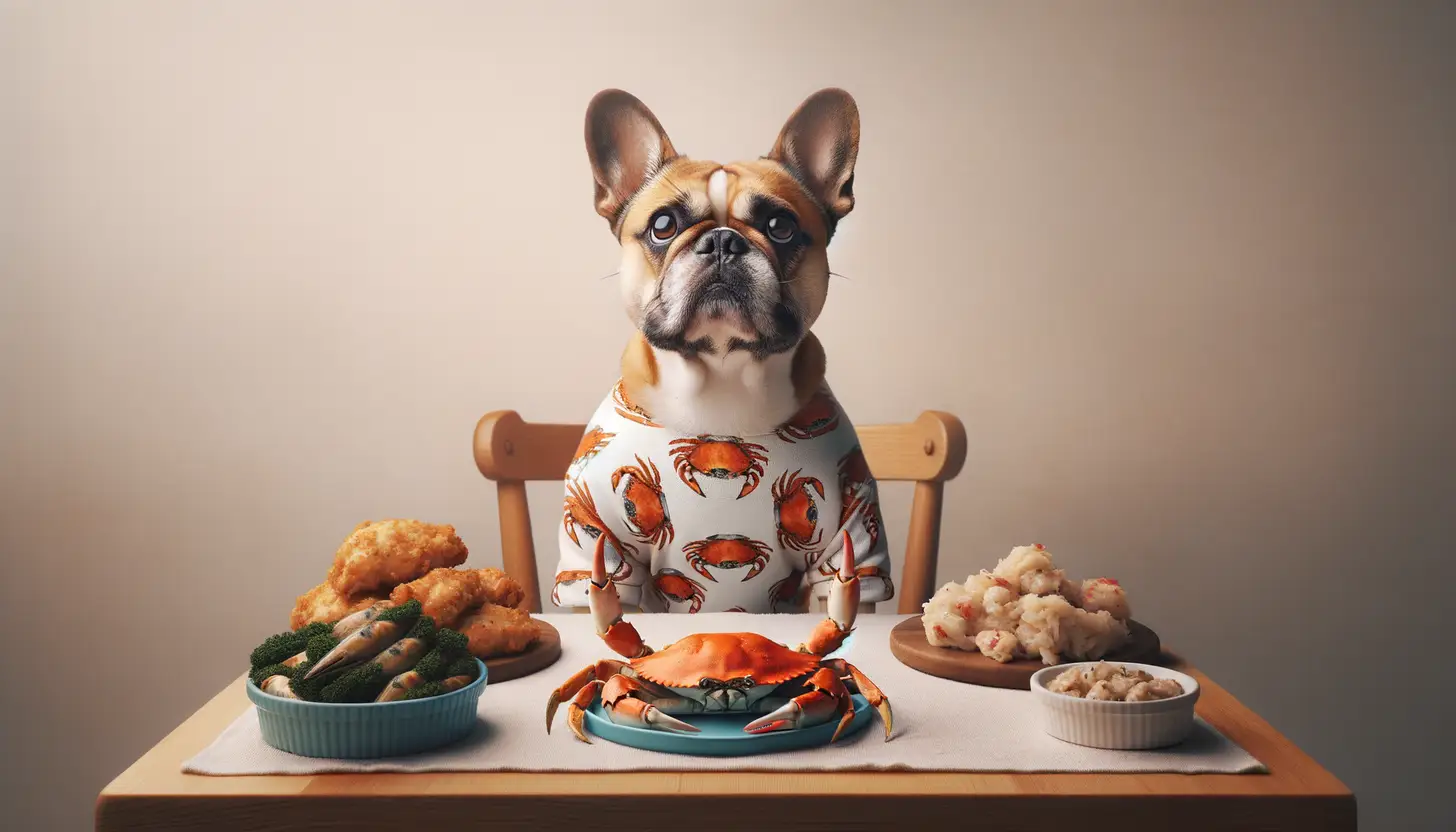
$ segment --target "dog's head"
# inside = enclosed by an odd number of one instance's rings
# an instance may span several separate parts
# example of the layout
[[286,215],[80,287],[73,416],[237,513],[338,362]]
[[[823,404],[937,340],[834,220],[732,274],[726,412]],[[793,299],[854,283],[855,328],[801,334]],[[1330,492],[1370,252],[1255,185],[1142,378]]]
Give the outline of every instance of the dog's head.
[[766,157],[728,164],[696,160],[678,154],[656,117],[634,95],[609,89],[592,98],[586,117],[586,142],[594,178],[597,211],[608,220],[622,247],[621,286],[629,315],[652,346],[689,356],[747,351],[759,360],[794,349],[823,310],[829,277],[826,248],[837,224],[854,207],[853,181],[860,129],[856,102],[843,90],[826,89],[812,95],[790,116]]

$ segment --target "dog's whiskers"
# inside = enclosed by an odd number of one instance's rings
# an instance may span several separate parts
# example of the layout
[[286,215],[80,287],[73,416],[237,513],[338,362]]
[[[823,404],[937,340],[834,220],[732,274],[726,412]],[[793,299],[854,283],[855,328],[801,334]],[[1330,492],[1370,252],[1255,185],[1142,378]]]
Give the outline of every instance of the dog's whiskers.
[[616,276],[620,274],[620,270],[603,276],[598,280],[604,280]]

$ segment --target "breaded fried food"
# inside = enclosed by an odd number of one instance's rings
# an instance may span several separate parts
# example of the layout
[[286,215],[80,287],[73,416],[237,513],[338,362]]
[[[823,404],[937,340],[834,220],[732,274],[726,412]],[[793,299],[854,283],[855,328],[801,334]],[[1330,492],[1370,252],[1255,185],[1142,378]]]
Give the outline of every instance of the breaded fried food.
[[434,619],[436,626],[454,628],[457,621],[465,611],[479,606],[483,602],[481,580],[478,570],[463,570],[446,567],[431,570],[423,576],[395,587],[390,595],[390,600],[397,605],[413,599],[419,600],[422,606],[422,614]]
[[475,571],[479,577],[481,589],[481,602],[485,602],[511,608],[518,608],[524,599],[524,589],[520,583],[499,569],[491,568],[483,568]]
[[383,600],[384,596],[368,593],[355,596],[341,595],[330,583],[324,582],[298,597],[290,618],[290,628],[296,630],[315,622],[334,622],[369,606],[378,601]]
[[341,594],[354,595],[381,590],[387,591],[397,585],[414,580],[437,568],[458,566],[466,560],[468,551],[452,525],[435,525],[407,519],[390,519],[379,521],[366,521],[355,528],[339,547],[328,575],[328,582]]
[[520,654],[540,638],[539,623],[524,610],[489,603],[466,614],[458,623],[456,629],[468,638],[470,653],[483,660],[501,656]]

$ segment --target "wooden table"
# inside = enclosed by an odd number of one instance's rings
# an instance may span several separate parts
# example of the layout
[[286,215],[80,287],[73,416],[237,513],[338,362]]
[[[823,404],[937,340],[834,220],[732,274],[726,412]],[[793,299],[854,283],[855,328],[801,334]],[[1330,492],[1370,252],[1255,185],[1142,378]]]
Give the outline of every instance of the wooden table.
[[588,830],[829,829],[896,830],[946,821],[958,829],[1017,830],[1113,829],[1244,830],[1355,830],[1356,799],[1339,781],[1214,682],[1184,664],[1204,688],[1196,710],[1206,720],[1269,767],[1268,775],[804,772],[461,773],[212,777],[181,774],[179,765],[206,746],[249,705],[240,677],[101,791],[95,825],[100,832],[195,830],[210,832],[303,830],[451,832],[470,829]]

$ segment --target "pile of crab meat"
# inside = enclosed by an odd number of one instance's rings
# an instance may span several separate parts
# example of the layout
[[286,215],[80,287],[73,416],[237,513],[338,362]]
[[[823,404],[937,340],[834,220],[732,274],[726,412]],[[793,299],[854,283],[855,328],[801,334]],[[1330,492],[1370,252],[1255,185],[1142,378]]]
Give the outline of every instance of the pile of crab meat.
[[1099,659],[1128,642],[1129,607],[1124,589],[1112,578],[1097,578],[1079,582],[1069,580],[1064,571],[1055,567],[1044,545],[1016,547],[992,569],[971,575],[964,583],[945,583],[924,607],[922,619],[930,645],[976,652],[1000,662],[1039,657],[1045,665]]

